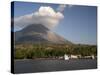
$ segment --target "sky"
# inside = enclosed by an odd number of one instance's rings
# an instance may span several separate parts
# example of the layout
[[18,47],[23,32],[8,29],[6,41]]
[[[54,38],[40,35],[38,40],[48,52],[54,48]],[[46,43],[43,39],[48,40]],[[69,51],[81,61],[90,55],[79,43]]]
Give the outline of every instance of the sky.
[[[50,20],[50,22],[48,21],[49,22],[44,23],[45,19],[42,20],[43,25],[44,24],[49,24],[47,26],[54,32],[62,36],[66,39],[74,43],[79,44],[97,44],[97,8],[94,6],[87,6],[71,5],[66,5],[56,4],[40,3],[23,2],[15,2],[14,5],[14,16],[15,20],[16,18],[20,19],[18,17],[22,16],[33,13],[33,16],[34,14],[37,19],[37,15],[36,17],[35,12],[37,13],[39,18],[40,18],[41,14],[40,13],[41,13],[43,14],[41,15],[47,15],[42,18],[46,17],[49,21]],[[44,14],[40,11],[40,12],[39,12],[40,7],[42,7],[41,10],[44,10],[45,7],[46,13]],[[49,18],[47,13],[52,13],[49,16]],[[51,18],[55,19],[52,22]],[[15,26],[15,30],[17,31],[18,30]],[[46,9],[50,10],[51,11],[47,12],[47,10]],[[18,22],[16,25],[21,23]],[[35,22],[37,23],[38,22],[34,21]],[[34,20],[34,18],[32,19]],[[24,22],[23,20],[22,22]],[[53,17],[54,16],[56,17]],[[41,19],[40,20],[41,22]],[[50,26],[51,25],[53,26]]]

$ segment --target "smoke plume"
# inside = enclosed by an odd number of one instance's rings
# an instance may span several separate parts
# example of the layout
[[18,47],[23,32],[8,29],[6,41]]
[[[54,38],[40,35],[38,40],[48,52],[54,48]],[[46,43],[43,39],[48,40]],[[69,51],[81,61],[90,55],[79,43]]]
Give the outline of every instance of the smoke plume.
[[48,6],[42,6],[36,11],[30,14],[25,15],[17,17],[14,18],[14,25],[17,29],[21,29],[31,24],[39,24],[43,25],[48,28],[51,29],[58,25],[59,21],[64,18],[64,16],[61,12],[64,10],[65,6],[63,5],[59,6],[59,9],[57,10],[60,10],[56,12],[54,9]]

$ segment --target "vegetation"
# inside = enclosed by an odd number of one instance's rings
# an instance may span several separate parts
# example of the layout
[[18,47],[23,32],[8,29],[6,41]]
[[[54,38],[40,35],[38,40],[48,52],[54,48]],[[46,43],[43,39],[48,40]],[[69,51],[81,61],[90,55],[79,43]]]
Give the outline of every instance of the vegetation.
[[97,56],[97,46],[93,45],[83,45],[77,44],[79,45],[73,45],[59,44],[19,44],[21,45],[16,45],[15,48],[15,59],[25,59],[23,58],[27,59],[31,59],[42,58],[56,58],[60,56],[64,56],[64,54],[73,55],[71,54],[75,55],[79,55],[83,56],[81,57],[88,56],[92,55]]

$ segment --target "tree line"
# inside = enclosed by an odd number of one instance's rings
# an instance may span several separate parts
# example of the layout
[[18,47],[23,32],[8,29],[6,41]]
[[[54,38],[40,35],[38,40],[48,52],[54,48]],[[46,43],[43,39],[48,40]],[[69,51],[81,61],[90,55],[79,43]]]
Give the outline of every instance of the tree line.
[[15,52],[14,56],[15,54],[15,59],[25,59],[23,58],[27,59],[31,59],[42,58],[56,58],[62,56],[64,56],[64,54],[71,55],[81,55],[82,57],[87,56],[91,56],[92,55],[97,56],[97,46],[95,45],[79,45],[81,44],[77,45],[73,45],[59,44],[48,44],[50,45],[46,44],[42,44],[42,45],[37,44],[34,44],[30,45],[16,45],[15,48]]

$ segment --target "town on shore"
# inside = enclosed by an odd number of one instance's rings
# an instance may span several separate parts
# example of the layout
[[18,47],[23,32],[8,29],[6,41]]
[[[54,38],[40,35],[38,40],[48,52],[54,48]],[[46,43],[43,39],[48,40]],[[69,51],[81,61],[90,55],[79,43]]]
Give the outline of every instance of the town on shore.
[[77,59],[96,59],[97,57],[97,46],[95,45],[80,45],[82,44],[74,45],[59,44],[40,44],[42,45],[38,44],[17,44],[19,45],[15,45],[14,52],[15,52],[14,57],[16,59],[58,59],[62,60]]

